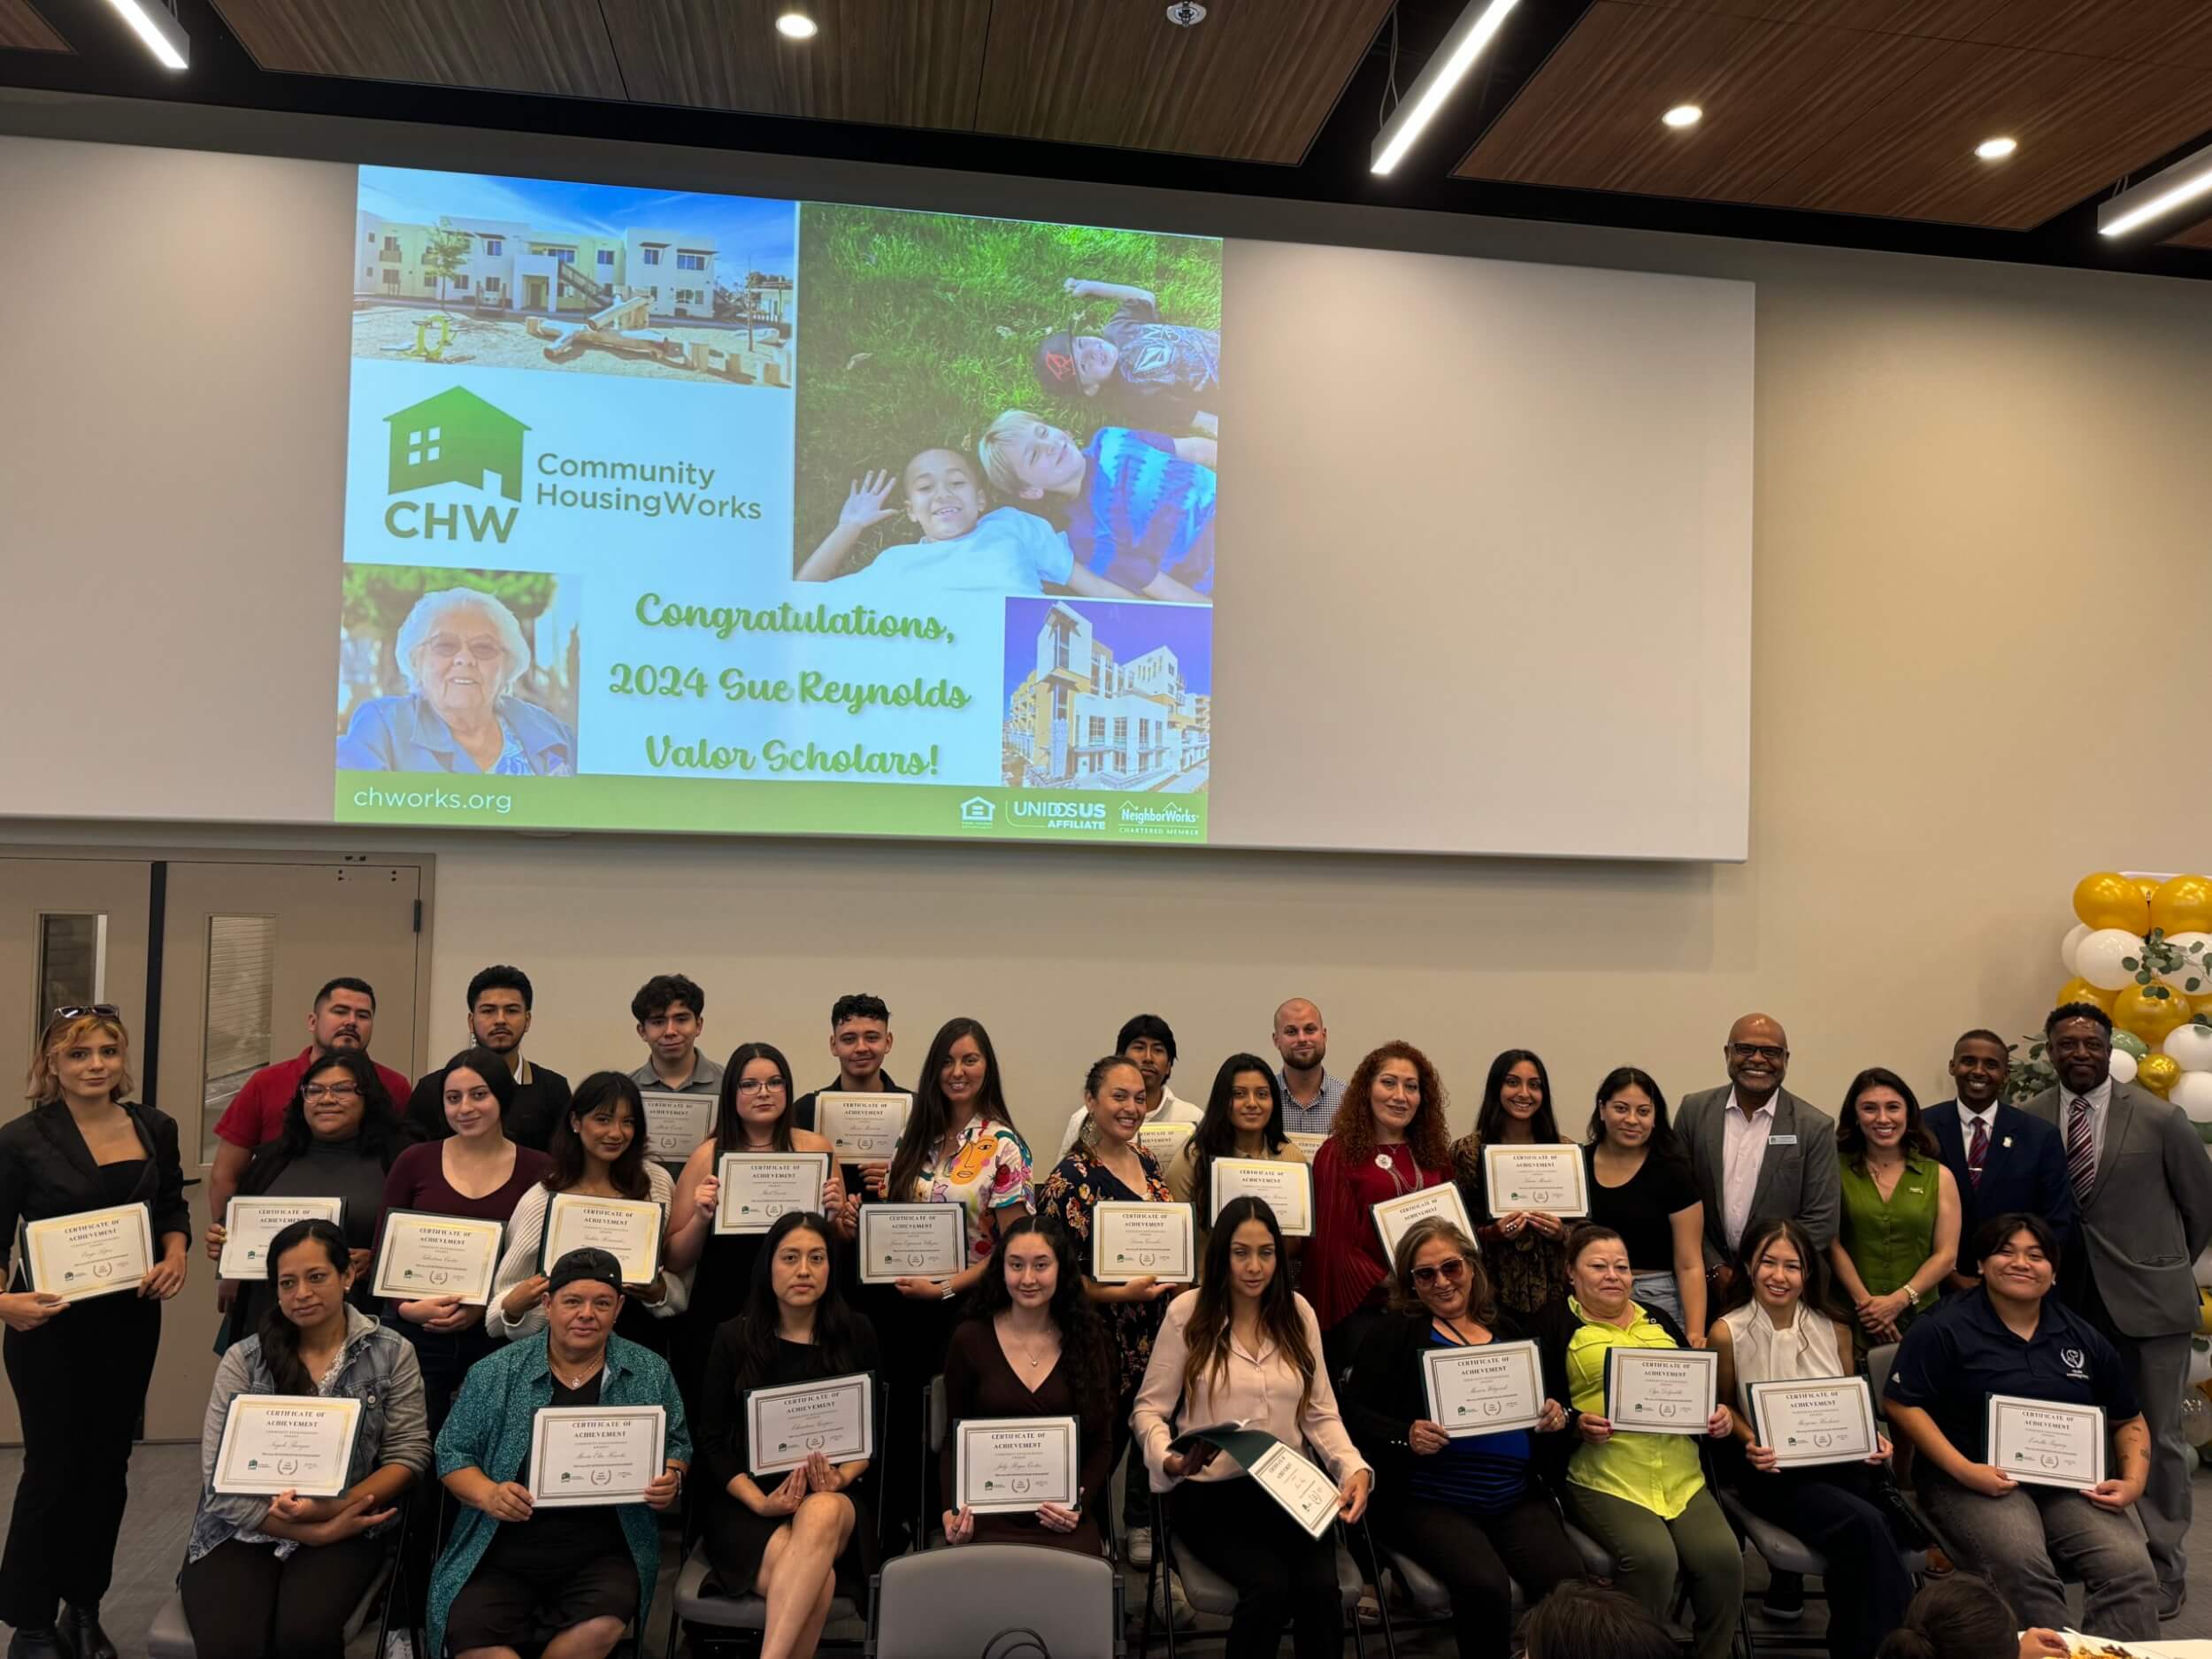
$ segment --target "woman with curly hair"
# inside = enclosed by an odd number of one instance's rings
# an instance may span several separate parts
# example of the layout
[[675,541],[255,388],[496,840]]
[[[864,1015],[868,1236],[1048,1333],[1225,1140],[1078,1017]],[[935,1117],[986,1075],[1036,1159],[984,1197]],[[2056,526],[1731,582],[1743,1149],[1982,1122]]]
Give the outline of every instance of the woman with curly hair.
[[1302,1280],[1333,1354],[1348,1355],[1358,1340],[1358,1330],[1337,1331],[1356,1315],[1371,1317],[1385,1306],[1391,1270],[1370,1211],[1374,1204],[1451,1180],[1452,1167],[1446,1127],[1447,1097],[1434,1065],[1422,1051],[1404,1041],[1391,1041],[1366,1056],[1349,1078],[1332,1132],[1314,1159],[1315,1221]]

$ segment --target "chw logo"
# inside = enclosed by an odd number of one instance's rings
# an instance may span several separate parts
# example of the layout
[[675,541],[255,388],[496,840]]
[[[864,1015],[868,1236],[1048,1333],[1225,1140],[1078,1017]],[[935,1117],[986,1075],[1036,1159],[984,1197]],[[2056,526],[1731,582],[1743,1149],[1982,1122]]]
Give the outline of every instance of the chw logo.
[[[385,417],[389,430],[388,493],[394,495],[456,482],[519,503],[526,426],[465,388],[457,386]],[[385,527],[396,537],[506,541],[517,518],[517,508],[400,500],[390,503],[384,514]]]

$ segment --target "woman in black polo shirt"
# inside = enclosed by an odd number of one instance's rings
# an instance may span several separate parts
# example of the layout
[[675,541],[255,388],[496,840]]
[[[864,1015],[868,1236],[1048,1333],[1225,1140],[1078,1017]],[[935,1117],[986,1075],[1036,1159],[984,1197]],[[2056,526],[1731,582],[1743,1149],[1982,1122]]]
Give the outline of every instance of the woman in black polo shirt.
[[[2122,1640],[2146,1640],[2157,1635],[2158,1587],[2143,1535],[2126,1512],[2141,1494],[2147,1476],[2149,1438],[2129,1368],[2106,1338],[2051,1296],[2060,1256],[2055,1236],[2041,1217],[2016,1212],[1993,1217],[1978,1230],[1972,1251],[1982,1287],[1952,1298],[1907,1333],[1885,1393],[1890,1424],[1920,1455],[1916,1465],[1920,1495],[1934,1527],[1966,1565],[1992,1579],[2027,1624],[2058,1628],[2069,1623],[2065,1580],[2078,1576],[2086,1586],[2081,1627]],[[1986,1400],[1992,1394],[2102,1408],[2111,1444],[2106,1479],[2085,1490],[2018,1482],[1986,1461]]]

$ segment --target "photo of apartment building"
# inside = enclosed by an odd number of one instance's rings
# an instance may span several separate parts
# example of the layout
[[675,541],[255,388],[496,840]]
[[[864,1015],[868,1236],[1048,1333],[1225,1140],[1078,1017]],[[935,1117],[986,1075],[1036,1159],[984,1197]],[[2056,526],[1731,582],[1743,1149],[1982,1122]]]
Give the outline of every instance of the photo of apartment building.
[[[1192,684],[1208,685],[1205,616],[1195,609],[1012,600],[1008,617],[1009,676],[1025,639],[1033,637],[1033,664],[1010,689],[1002,748],[1004,781],[1009,787],[1196,793],[1207,787],[1210,735],[1210,693]],[[1118,632],[1187,622],[1195,612],[1197,626],[1179,653],[1171,643],[1156,643],[1121,661],[1098,624]],[[1039,603],[1046,607],[1027,634]]]
[[[365,210],[357,212],[353,288],[357,298],[414,299],[545,314],[598,312],[621,290],[647,296],[652,319],[711,319],[715,316],[718,246],[712,235],[635,227],[616,236],[540,231],[521,221],[447,217],[438,225],[393,220]],[[764,319],[784,320],[791,289],[788,278],[760,297]],[[442,237],[465,239],[465,252],[455,242],[456,258],[425,260]]]

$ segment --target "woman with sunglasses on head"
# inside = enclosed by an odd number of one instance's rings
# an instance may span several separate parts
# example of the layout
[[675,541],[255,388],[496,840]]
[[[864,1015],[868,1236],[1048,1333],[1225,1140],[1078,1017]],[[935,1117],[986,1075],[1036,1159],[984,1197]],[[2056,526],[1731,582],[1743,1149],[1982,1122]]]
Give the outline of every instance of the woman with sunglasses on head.
[[1069,1417],[1078,1419],[1079,1504],[1072,1509],[1048,1502],[1029,1514],[976,1514],[970,1509],[954,1509],[958,1435],[949,1432],[941,1456],[941,1484],[947,1505],[941,1521],[948,1543],[1018,1542],[1063,1548],[1095,1559],[1102,1549],[1096,1509],[1106,1496],[1115,1440],[1113,1353],[1085,1286],[1075,1244],[1056,1222],[1041,1215],[1016,1217],[1000,1240],[996,1267],[979,1286],[948,1349],[944,1374],[949,1431],[965,1419]]
[[[1217,1069],[1200,1123],[1165,1164],[1163,1175],[1171,1200],[1194,1206],[1194,1248],[1202,1267],[1210,1240],[1211,1167],[1216,1159],[1229,1158],[1302,1164],[1308,1162],[1304,1150],[1287,1138],[1279,1078],[1269,1064],[1256,1055],[1242,1053],[1231,1056]],[[1286,1241],[1294,1257],[1302,1240]]]
[[1870,1659],[1878,1642],[1902,1619],[1913,1589],[1887,1517],[1896,1498],[1884,1471],[1892,1448],[1878,1432],[1875,1455],[1863,1463],[1780,1469],[1775,1448],[1761,1442],[1750,1401],[1752,1384],[1850,1377],[1855,1347],[1850,1324],[1832,1306],[1826,1265],[1801,1225],[1790,1218],[1765,1218],[1747,1226],[1725,1305],[1710,1329],[1710,1345],[1718,1360],[1718,1396],[1729,1407],[1744,1466],[1734,1484],[1737,1495],[1750,1511],[1803,1539],[1829,1563],[1828,1581],[1851,1586],[1852,1594],[1831,1595],[1826,1642],[1832,1659]]
[[1202,1285],[1173,1299],[1154,1348],[1131,1423],[1156,1493],[1164,1493],[1179,1552],[1194,1556],[1231,1583],[1239,1594],[1226,1646],[1227,1659],[1273,1659],[1287,1625],[1297,1659],[1339,1659],[1344,1638],[1333,1533],[1314,1539],[1234,1463],[1209,1446],[1170,1449],[1181,1431],[1230,1423],[1264,1431],[1289,1448],[1315,1457],[1339,1487],[1339,1519],[1356,1523],[1366,1509],[1374,1474],[1346,1432],[1321,1356],[1321,1334],[1312,1310],[1291,1287],[1283,1260],[1282,1236],[1270,1205],[1249,1196],[1232,1200],[1217,1218]]
[[[338,1198],[343,1202],[342,1224],[353,1270],[349,1296],[365,1313],[372,1304],[366,1288],[383,1208],[383,1187],[394,1161],[415,1140],[387,1092],[379,1069],[358,1049],[332,1049],[302,1073],[278,1138],[257,1149],[237,1187],[237,1197]],[[255,1333],[277,1299],[265,1276],[236,1282],[218,1346],[219,1352]],[[210,1260],[219,1262],[228,1235],[223,1217],[214,1217],[205,1233]]]
[[99,1624],[99,1603],[108,1586],[127,1495],[127,1472],[159,1342],[161,1305],[185,1284],[190,1229],[174,1121],[158,1110],[130,1101],[129,1036],[117,1008],[101,1004],[56,1010],[42,1027],[27,1079],[31,1110],[0,1127],[0,1240],[15,1240],[19,1224],[132,1204],[146,1210],[154,1260],[129,1291],[66,1301],[50,1290],[33,1290],[20,1266],[0,1301],[6,1372],[17,1399],[25,1450],[0,1566],[0,1618],[13,1628],[9,1659],[113,1659],[117,1650]]
[[[603,1071],[584,1079],[551,1130],[549,1173],[518,1201],[509,1224],[505,1249],[495,1276],[487,1324],[495,1338],[514,1340],[544,1328],[547,1321],[544,1231],[552,1199],[562,1193],[658,1204],[665,1229],[674,1187],[664,1167],[646,1156],[646,1122],[640,1088],[626,1073]],[[624,1286],[615,1333],[666,1357],[670,1322],[680,1317],[687,1304],[688,1276],[669,1265],[664,1243],[662,1265],[649,1284]]]
[[1600,1086],[1586,1132],[1586,1159],[1591,1223],[1615,1230],[1628,1251],[1633,1274],[1633,1295],[1641,1306],[1660,1310],[1685,1331],[1693,1348],[1705,1342],[1707,1294],[1702,1241],[1703,1210],[1686,1154],[1670,1124],[1666,1098],[1650,1074],[1631,1065],[1609,1071]]
[[1540,1056],[1528,1049],[1509,1049],[1496,1056],[1491,1064],[1473,1133],[1451,1144],[1455,1179],[1489,1268],[1487,1276],[1500,1307],[1514,1314],[1529,1315],[1564,1294],[1563,1240],[1571,1224],[1544,1211],[1510,1210],[1493,1214],[1482,1150],[1486,1147],[1566,1144],[1555,1120],[1548,1071]]
[[1546,1399],[1535,1427],[1454,1438],[1430,1414],[1423,1356],[1425,1352],[1525,1340],[1519,1325],[1495,1304],[1474,1243],[1449,1219],[1430,1217],[1409,1228],[1394,1251],[1391,1317],[1375,1322],[1362,1342],[1340,1391],[1343,1417],[1357,1445],[1383,1474],[1373,1517],[1374,1530],[1446,1585],[1460,1659],[1502,1659],[1509,1651],[1514,1582],[1532,1608],[1556,1585],[1581,1576],[1581,1563],[1535,1466],[1536,1436],[1563,1430],[1566,1414],[1558,1399]]

